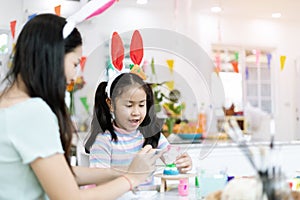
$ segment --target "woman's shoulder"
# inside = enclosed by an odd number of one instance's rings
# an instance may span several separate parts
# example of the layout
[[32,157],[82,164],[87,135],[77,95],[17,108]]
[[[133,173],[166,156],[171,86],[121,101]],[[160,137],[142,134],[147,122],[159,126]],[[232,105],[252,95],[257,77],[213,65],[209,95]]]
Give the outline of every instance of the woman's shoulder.
[[41,111],[45,112],[46,111],[51,111],[50,107],[43,99],[38,97],[33,97],[35,98],[28,98],[28,99],[24,101],[14,105],[16,107],[20,107],[20,109],[28,110],[32,112],[37,111],[41,112]]
[[31,98],[28,100],[28,104],[34,105],[34,107],[41,109],[48,109],[46,110],[50,109],[50,107],[42,98],[38,97],[33,97],[35,98]]
[[37,118],[41,117],[41,119],[49,120],[50,119],[55,119],[56,121],[57,117],[56,116],[48,104],[41,98],[31,98],[28,102],[28,107],[27,105],[25,109],[24,107],[26,113],[30,112],[31,115],[35,115],[35,118]]
[[[50,136],[51,135],[55,134],[54,132],[58,133],[59,138],[59,129],[56,115],[52,111],[46,102],[39,98],[29,98],[28,100],[24,101],[13,106],[5,109],[1,112],[5,118],[7,122],[7,126],[11,129],[15,128],[15,124],[18,124],[26,134],[29,133],[32,135],[35,135],[43,131],[43,138],[45,134],[51,132]],[[19,132],[14,132],[17,133]]]
[[24,108],[26,106],[31,106],[39,108],[37,109],[49,107],[47,103],[41,98],[37,97],[21,97],[23,98],[13,99],[10,101],[4,102],[3,100],[3,106],[0,107],[4,109],[9,109]]
[[4,108],[6,110],[10,113],[14,115],[15,112],[18,116],[20,116],[29,115],[34,117],[35,116],[39,118],[49,118],[49,116],[54,117],[54,113],[52,111],[50,107],[43,99],[38,97],[33,97],[35,98],[29,98],[23,101],[17,103],[8,107]]

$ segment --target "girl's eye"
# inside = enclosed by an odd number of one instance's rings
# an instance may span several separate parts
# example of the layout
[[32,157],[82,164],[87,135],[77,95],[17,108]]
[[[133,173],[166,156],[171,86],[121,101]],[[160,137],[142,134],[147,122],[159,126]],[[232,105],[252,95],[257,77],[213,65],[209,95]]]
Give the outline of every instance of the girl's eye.
[[138,106],[143,107],[145,106],[145,104],[141,104]]

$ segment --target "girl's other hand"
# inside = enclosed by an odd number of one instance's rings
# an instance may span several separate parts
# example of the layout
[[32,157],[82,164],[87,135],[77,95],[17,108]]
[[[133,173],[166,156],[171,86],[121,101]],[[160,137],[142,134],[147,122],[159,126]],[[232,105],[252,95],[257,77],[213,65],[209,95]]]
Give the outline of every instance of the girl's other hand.
[[127,176],[133,181],[133,185],[138,185],[146,180],[149,176],[153,174],[155,170],[155,164],[157,159],[161,156],[162,152],[157,153],[156,149],[152,149],[151,145],[146,145],[143,149],[142,148],[134,158],[129,166]]
[[177,168],[180,172],[181,173],[186,173],[192,169],[192,160],[190,156],[186,153],[184,153],[178,156],[177,157],[174,163],[175,163]]

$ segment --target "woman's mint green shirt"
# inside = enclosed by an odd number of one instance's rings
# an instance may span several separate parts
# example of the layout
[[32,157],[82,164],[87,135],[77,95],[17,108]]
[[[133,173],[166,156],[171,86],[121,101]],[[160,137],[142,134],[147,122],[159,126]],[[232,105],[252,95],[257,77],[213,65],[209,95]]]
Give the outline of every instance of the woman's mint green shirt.
[[[30,99],[7,108],[0,108],[0,200],[26,200],[45,199],[45,193],[38,180],[31,168],[30,165],[35,159],[47,157],[59,153],[64,153],[60,139],[58,122],[56,117],[47,104],[40,98],[30,98]],[[53,171],[49,171],[49,173],[55,173],[55,168]]]

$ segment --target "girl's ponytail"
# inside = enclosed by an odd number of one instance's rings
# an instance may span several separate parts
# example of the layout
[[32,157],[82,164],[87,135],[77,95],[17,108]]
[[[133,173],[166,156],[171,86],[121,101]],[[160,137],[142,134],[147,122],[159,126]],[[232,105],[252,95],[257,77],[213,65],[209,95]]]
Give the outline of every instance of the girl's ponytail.
[[93,117],[92,117],[90,133],[85,143],[85,149],[88,154],[90,151],[90,149],[99,133],[103,133],[105,130],[109,130],[112,134],[112,139],[115,140],[117,138],[113,130],[113,127],[111,121],[111,117],[110,110],[106,102],[107,96],[105,89],[107,85],[107,82],[101,82],[98,87],[95,94],[94,105]]

